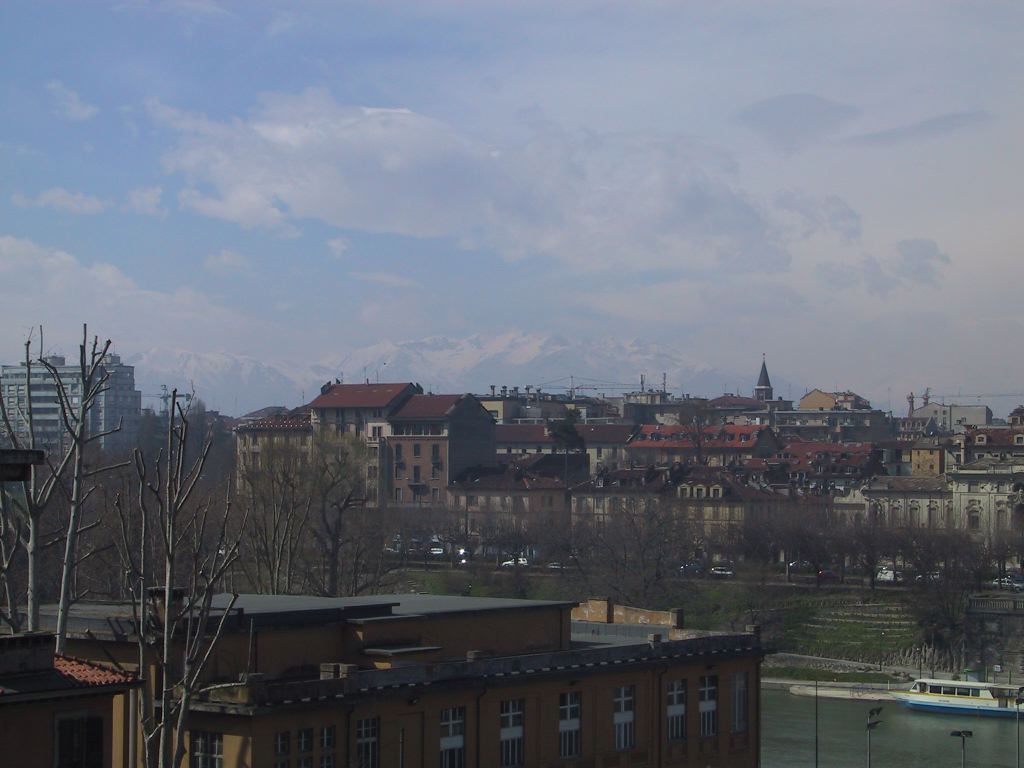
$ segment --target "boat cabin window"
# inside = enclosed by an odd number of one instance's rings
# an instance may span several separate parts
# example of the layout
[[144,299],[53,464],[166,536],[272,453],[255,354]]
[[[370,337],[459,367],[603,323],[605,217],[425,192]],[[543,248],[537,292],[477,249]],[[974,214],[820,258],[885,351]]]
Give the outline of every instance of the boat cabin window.
[[981,692],[980,689],[971,689],[970,695],[973,697],[980,697]]
[[956,695],[961,696],[971,696],[970,690],[972,689],[966,688],[956,688]]
[[927,692],[927,684],[921,683],[916,683],[911,689],[912,692]]

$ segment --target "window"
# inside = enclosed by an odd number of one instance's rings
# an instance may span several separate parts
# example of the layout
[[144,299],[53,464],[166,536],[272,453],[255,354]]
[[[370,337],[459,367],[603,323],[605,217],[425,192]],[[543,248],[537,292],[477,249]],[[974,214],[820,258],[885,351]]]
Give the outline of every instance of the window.
[[322,750],[334,749],[335,743],[335,726],[331,725],[322,727],[320,737],[320,746]]
[[413,443],[413,457],[417,458],[421,456],[421,443]]
[[439,462],[441,458],[440,453],[440,445],[435,443],[431,445],[431,460],[434,462]]
[[438,488],[431,488],[431,500],[435,502],[440,501],[440,493]]
[[395,445],[394,450],[394,458],[396,462],[400,462],[403,458],[402,451],[402,444],[400,443]]
[[442,709],[440,719],[440,768],[464,768],[465,762],[464,740],[465,724],[465,706]]
[[686,740],[686,704],[687,684],[685,680],[669,681],[667,692],[666,708],[667,722],[667,735],[669,740]]
[[335,768],[335,758],[334,754],[321,754],[319,762],[319,768]]
[[421,479],[421,469],[419,465],[415,465],[413,468],[413,483],[419,483]]
[[980,529],[980,516],[976,513],[970,513],[968,520],[968,527],[972,530],[976,530]]
[[379,768],[379,718],[364,718],[356,721],[356,768]]
[[313,734],[314,732],[312,728],[310,728],[297,730],[297,751],[302,753],[313,751]]
[[297,763],[297,768],[313,768],[313,755],[306,755],[298,758]]
[[430,475],[431,479],[438,479],[440,467],[437,463],[431,463],[431,473]]
[[603,457],[603,448],[599,446],[596,450],[596,458],[600,459],[601,458]]
[[372,438],[381,438],[383,431],[383,426],[372,426]]
[[732,684],[732,733],[745,733],[748,729],[748,672],[733,673]]
[[715,674],[700,677],[699,699],[700,733],[701,737],[710,737],[718,734],[718,723],[717,700],[718,678]]
[[58,719],[57,724],[56,768],[100,768],[104,765],[103,738],[103,718],[98,716],[77,716]]
[[615,749],[619,751],[632,749],[635,743],[634,705],[635,701],[635,686],[623,686],[615,689],[613,713],[613,721],[615,741]]
[[580,731],[581,715],[581,693],[577,691],[560,694],[559,703],[559,751],[560,757],[565,758],[578,757],[581,752],[581,735]]
[[290,753],[290,734],[289,730],[284,732],[279,732],[275,734],[275,755],[286,755]]
[[524,762],[524,739],[523,735],[524,713],[524,700],[520,699],[501,701],[500,718],[500,767],[505,768],[516,766],[522,766]]
[[398,502],[402,502],[402,488],[394,488],[394,500]]
[[190,768],[222,768],[223,762],[223,734],[203,731],[191,731]]

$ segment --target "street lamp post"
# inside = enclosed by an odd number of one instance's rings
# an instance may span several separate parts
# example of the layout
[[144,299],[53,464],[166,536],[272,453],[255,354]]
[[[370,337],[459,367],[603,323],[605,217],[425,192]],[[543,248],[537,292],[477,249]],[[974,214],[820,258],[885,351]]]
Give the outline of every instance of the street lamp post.
[[874,719],[881,713],[883,707],[877,707],[870,710],[868,714],[868,720],[866,725],[867,743],[867,768],[871,768],[872,762],[872,753],[871,748],[872,744],[872,732],[876,727],[880,725],[882,721]]
[[878,668],[881,673],[883,666],[884,640],[885,634],[884,629],[880,631],[879,650],[879,657]]
[[1024,701],[1024,687],[1019,687],[1017,693],[1015,700],[1016,739],[1016,768],[1020,768],[1020,706]]
[[950,733],[950,736],[961,738],[961,768],[965,768],[966,764],[966,739],[973,737],[973,731],[969,730],[955,730]]

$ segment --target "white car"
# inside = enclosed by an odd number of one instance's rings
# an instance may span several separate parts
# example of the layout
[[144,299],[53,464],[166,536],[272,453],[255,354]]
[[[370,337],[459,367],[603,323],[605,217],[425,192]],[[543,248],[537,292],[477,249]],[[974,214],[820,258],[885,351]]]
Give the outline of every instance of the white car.
[[523,557],[512,558],[501,563],[502,568],[527,567],[529,564],[527,558]]
[[876,572],[875,581],[878,583],[897,583],[902,582],[902,573],[891,568],[887,567],[882,567]]

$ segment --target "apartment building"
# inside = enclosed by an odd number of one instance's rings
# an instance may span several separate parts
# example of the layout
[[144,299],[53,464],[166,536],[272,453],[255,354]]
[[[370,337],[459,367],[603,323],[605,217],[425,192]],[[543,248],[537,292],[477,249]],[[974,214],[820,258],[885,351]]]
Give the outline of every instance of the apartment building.
[[466,469],[476,466],[495,467],[495,426],[492,416],[473,395],[434,395],[414,394],[388,417],[389,435],[382,441],[385,449],[381,451],[381,474],[385,479],[390,505],[447,505],[447,488]]
[[[0,386],[13,429],[24,446],[29,442],[29,400],[31,396],[36,447],[55,452],[69,444],[61,410],[61,403],[57,384],[49,370],[37,361],[31,367],[31,373],[25,363],[0,366]],[[107,433],[97,441],[100,448],[110,453],[125,453],[137,446],[141,411],[141,392],[135,388],[134,366],[124,365],[117,354],[107,354],[97,376],[107,376],[107,382],[96,398],[89,415],[89,433],[94,434]],[[64,386],[72,408],[76,407],[83,393],[83,383],[79,364],[70,364],[61,355],[44,358],[55,370]]]
[[65,656],[54,656],[54,636],[46,631],[15,635],[0,635],[0,763],[27,768],[58,766],[124,766],[129,764],[127,730],[129,719],[126,694],[138,685],[133,676],[101,664]]

